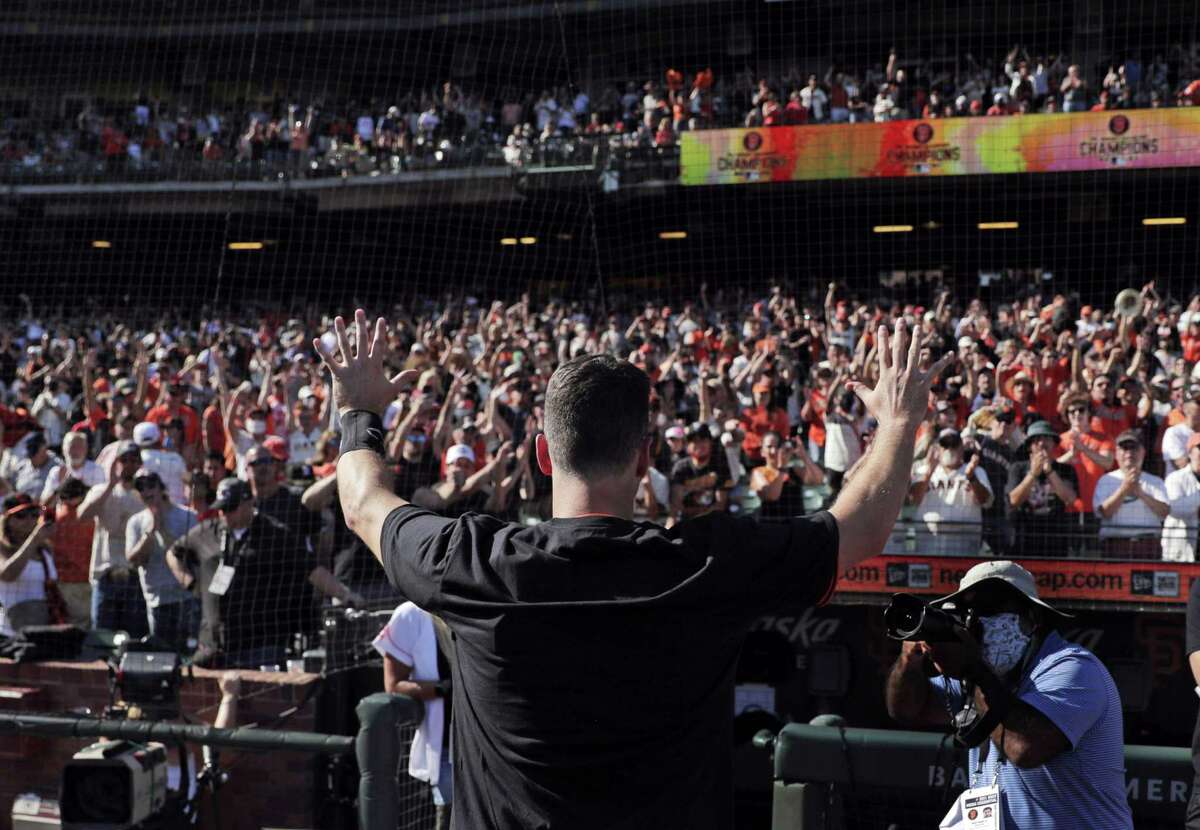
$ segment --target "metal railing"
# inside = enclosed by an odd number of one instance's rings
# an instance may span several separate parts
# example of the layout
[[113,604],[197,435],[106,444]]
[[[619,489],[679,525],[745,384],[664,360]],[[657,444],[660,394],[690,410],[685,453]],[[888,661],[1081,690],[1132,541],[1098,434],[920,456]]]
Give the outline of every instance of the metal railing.
[[244,727],[229,729],[156,721],[68,717],[0,712],[0,735],[33,735],[52,738],[104,738],[143,741],[183,742],[251,750],[282,750],[334,755],[355,754],[360,768],[359,805],[359,826],[364,830],[423,830],[431,824],[426,820],[432,811],[416,809],[417,817],[412,816],[414,801],[429,802],[428,785],[415,786],[411,780],[397,781],[397,762],[406,758],[408,748],[402,726],[410,726],[422,720],[424,709],[422,702],[402,695],[379,693],[362,698],[356,709],[360,725],[357,737]]
[[184,182],[205,183],[253,182],[299,182],[337,178],[394,176],[401,181],[405,174],[427,171],[509,170],[519,172],[552,172],[566,168],[614,172],[641,180],[674,180],[680,171],[678,146],[658,147],[626,143],[620,136],[584,136],[525,141],[511,147],[480,138],[418,140],[410,150],[357,150],[348,146],[322,153],[266,153],[258,159],[204,159],[198,150],[172,151],[136,160],[124,157],[109,159],[75,151],[69,157],[28,164],[20,160],[0,162],[0,184],[12,187],[39,185]]

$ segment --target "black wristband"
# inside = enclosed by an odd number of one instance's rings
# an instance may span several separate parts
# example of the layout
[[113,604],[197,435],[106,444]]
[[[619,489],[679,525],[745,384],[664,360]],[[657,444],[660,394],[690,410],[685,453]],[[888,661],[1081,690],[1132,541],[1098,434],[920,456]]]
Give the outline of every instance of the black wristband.
[[340,455],[353,451],[367,449],[381,456],[385,453],[384,432],[382,418],[376,413],[366,410],[357,409],[348,411],[340,416],[341,428]]

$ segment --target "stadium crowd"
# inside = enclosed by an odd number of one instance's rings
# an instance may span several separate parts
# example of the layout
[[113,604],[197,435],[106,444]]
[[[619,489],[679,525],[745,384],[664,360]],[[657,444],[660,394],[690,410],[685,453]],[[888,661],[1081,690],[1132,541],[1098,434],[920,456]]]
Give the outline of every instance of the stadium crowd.
[[1193,105],[1200,100],[1200,52],[1177,45],[1162,53],[1124,55],[1106,65],[1083,69],[1063,54],[1032,54],[1018,45],[1005,55],[981,60],[970,54],[942,59],[918,59],[892,51],[885,63],[859,68],[832,66],[821,75],[803,72],[795,65],[717,74],[706,68],[689,77],[672,68],[655,80],[602,83],[574,90],[562,86],[537,91],[468,89],[454,82],[398,95],[395,100],[334,100],[321,96],[291,96],[250,105],[157,100],[142,95],[129,102],[99,100],[69,119],[5,113],[0,120],[0,168],[8,178],[162,175],[183,178],[220,178],[240,170],[244,175],[305,177],[381,173],[445,164],[505,164],[521,166],[595,159],[596,152],[670,151],[682,131],[726,127],[884,121],[907,118],[969,117]]
[[[1200,507],[1200,294],[1184,305],[1160,296],[1152,283],[1126,293],[1120,313],[1029,290],[994,306],[940,291],[925,305],[862,297],[831,283],[822,301],[804,302],[782,284],[749,301],[703,285],[694,301],[628,303],[602,311],[577,302],[462,298],[389,312],[394,367],[420,370],[420,381],[388,408],[387,445],[398,495],[448,516],[479,510],[532,524],[549,517],[549,481],[531,456],[546,384],[558,363],[578,354],[608,352],[628,359],[652,377],[653,462],[636,501],[640,518],[668,524],[716,510],[776,518],[815,510],[832,499],[870,451],[874,424],[846,382],[874,380],[876,327],[904,315],[928,341],[920,357],[926,366],[950,349],[957,357],[934,387],[920,432],[907,507],[888,550],[971,556],[1068,556],[1193,560]],[[313,629],[321,596],[340,604],[391,606],[397,601],[370,553],[344,525],[337,497],[338,419],[311,342],[330,322],[312,309],[298,318],[252,311],[189,321],[180,313],[145,315],[142,324],[39,314],[27,301],[0,330],[0,413],[4,450],[0,465],[0,634],[50,614],[97,626],[155,633],[226,664],[256,666],[281,662],[295,632]]]

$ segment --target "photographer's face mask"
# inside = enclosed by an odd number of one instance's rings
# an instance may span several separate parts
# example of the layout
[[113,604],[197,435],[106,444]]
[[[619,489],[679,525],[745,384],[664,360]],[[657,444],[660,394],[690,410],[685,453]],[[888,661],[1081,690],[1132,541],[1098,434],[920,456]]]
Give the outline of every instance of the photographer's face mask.
[[1000,677],[1012,670],[1021,660],[1032,638],[1032,634],[1024,632],[1018,613],[1001,613],[989,616],[980,616],[979,621],[982,628],[982,656]]

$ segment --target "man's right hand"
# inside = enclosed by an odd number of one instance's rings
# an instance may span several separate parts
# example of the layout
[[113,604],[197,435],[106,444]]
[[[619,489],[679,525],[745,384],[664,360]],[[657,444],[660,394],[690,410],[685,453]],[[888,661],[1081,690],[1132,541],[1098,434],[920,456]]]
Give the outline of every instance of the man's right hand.
[[373,337],[368,341],[366,312],[359,308],[355,314],[355,332],[353,349],[342,317],[335,318],[335,333],[337,345],[337,355],[319,339],[314,339],[313,345],[325,365],[331,371],[334,403],[340,413],[358,409],[374,412],[382,416],[389,404],[418,378],[420,373],[415,370],[404,371],[389,380],[384,360],[387,349],[386,322],[382,317],[377,320]]
[[906,322],[902,319],[896,323],[894,337],[889,333],[887,327],[880,326],[877,333],[879,370],[879,379],[874,388],[870,389],[860,382],[852,381],[846,385],[860,397],[870,414],[877,419],[880,431],[890,428],[899,428],[913,433],[926,414],[930,388],[934,379],[954,357],[954,352],[948,352],[925,372],[919,368],[920,353],[924,338],[910,337]]

